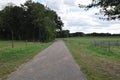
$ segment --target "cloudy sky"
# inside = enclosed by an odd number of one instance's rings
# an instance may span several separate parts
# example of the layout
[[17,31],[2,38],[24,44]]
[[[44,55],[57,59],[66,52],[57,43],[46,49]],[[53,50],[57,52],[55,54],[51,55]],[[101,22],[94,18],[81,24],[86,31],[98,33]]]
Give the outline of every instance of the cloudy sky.
[[[83,10],[85,9],[80,9],[78,6],[79,3],[85,5],[89,4],[90,2],[91,4],[91,0],[33,0],[39,2],[45,5],[46,5],[57,12],[58,14],[62,19],[64,23],[64,28],[62,29],[66,29],[70,30],[71,33],[76,32],[82,32],[86,33],[97,32],[102,33],[100,32],[108,33],[106,32],[113,33],[120,33],[120,21],[104,21],[99,19],[99,17],[102,15],[96,15],[94,14],[99,12],[99,9],[95,8],[91,9],[87,11]],[[0,9],[6,4],[9,2],[13,2],[13,3],[18,5],[23,3],[27,0],[0,0]]]

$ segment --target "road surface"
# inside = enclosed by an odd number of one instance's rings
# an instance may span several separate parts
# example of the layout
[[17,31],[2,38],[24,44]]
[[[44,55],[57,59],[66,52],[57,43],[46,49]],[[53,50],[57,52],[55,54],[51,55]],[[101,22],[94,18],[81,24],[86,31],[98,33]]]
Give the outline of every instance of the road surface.
[[25,64],[24,64],[14,72],[10,75],[9,74],[8,80],[86,80],[83,76],[82,72],[81,72],[79,67],[74,60],[68,49],[65,45],[63,41],[57,41],[55,42],[49,47],[43,51],[41,52],[37,55],[31,60]]

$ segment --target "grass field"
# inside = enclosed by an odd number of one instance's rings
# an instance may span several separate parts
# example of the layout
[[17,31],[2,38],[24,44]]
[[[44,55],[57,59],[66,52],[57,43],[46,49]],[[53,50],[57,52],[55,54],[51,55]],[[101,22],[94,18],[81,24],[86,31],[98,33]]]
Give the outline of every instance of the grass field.
[[36,43],[28,42],[26,46],[26,43],[21,41],[22,42],[15,41],[14,44],[14,48],[11,48],[11,41],[0,41],[0,78],[4,80],[5,79],[6,79],[8,75],[12,72],[16,70],[16,68],[17,68],[22,64],[28,61],[39,52],[49,46],[51,43]]
[[[120,80],[120,52],[112,51],[109,52],[109,51],[103,48],[96,47],[92,45],[92,42],[95,41],[113,41],[120,40],[120,38],[67,38],[63,40],[65,41],[65,42],[76,61],[79,65],[81,69],[87,78],[89,80]],[[118,47],[112,47],[115,48],[111,50],[119,50],[120,48],[120,47],[116,46]]]

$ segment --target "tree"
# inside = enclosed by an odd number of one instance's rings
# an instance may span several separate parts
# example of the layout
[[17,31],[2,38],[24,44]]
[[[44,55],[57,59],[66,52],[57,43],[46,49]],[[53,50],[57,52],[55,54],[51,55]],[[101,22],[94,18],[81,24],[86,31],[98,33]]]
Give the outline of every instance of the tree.
[[71,33],[70,36],[73,37],[84,37],[86,35],[82,32],[74,32],[76,33]]
[[22,37],[21,36],[22,33],[21,32],[22,30],[21,29],[24,16],[22,15],[24,15],[24,11],[21,7],[15,6],[11,9],[13,10],[11,11],[13,15],[11,16],[13,19],[13,23],[12,28],[14,32],[15,39],[17,39],[21,40]]
[[6,8],[2,11],[4,12],[3,17],[3,24],[5,29],[10,31],[12,38],[12,49],[14,46],[14,41],[13,43],[14,35],[14,30],[15,32],[14,26],[14,22],[13,15],[14,15],[12,11],[13,6],[9,6],[5,7]]
[[34,42],[34,31],[35,33],[34,28],[35,27],[32,22],[33,22],[34,18],[34,15],[32,13],[33,8],[33,4],[32,0],[27,0],[25,4],[23,5],[22,6],[24,10],[24,21],[23,28],[24,38],[27,40],[33,40]]
[[4,27],[3,26],[3,19],[2,21],[3,17],[3,13],[4,12],[0,11],[0,28]]
[[2,23],[3,29],[6,29],[4,30],[9,31],[7,32],[11,34],[12,43],[12,47],[14,47],[13,43],[14,37],[16,39],[20,38],[20,31],[22,20],[23,15],[22,17],[23,13],[23,9],[22,8],[17,6],[11,6],[13,5],[9,6],[6,6],[2,12],[3,12],[2,17]]
[[4,12],[0,11],[0,38],[4,37],[3,36],[4,29],[3,28],[3,13]]
[[39,30],[36,32],[38,32],[38,36],[37,36],[39,40],[39,41],[43,41],[42,37],[42,33],[44,33],[43,30],[45,28],[42,28],[46,26],[43,25],[45,14],[45,10],[46,12],[44,5],[43,5],[39,3],[32,3],[33,9],[31,10],[31,14],[34,15],[33,18],[32,24],[34,25],[34,29],[35,29]]
[[62,32],[62,26],[64,25],[60,17],[56,15],[55,18],[56,26],[58,30],[58,31]]
[[92,3],[86,7],[89,8],[94,7],[98,7],[98,6],[102,8],[102,9],[99,11],[103,13],[104,12],[106,16],[107,14],[108,18],[107,19],[109,20],[120,19],[120,0],[92,0]]
[[[56,35],[56,31],[59,29],[61,32],[62,30],[63,23],[62,21],[58,15],[57,16],[56,12],[47,7],[42,4],[34,2],[31,1],[33,0],[27,0],[26,3],[21,5],[22,6],[11,5],[7,6],[2,10],[0,12],[0,36],[3,35],[13,36],[12,37],[12,42],[13,44],[13,39],[18,40],[27,40],[32,41],[30,40],[34,41],[36,40],[39,41],[37,40],[44,42],[50,41],[55,39]],[[5,36],[4,36],[5,38],[7,37]]]
[[70,33],[70,31],[68,30],[63,30],[62,33],[62,38],[66,38],[69,37]]

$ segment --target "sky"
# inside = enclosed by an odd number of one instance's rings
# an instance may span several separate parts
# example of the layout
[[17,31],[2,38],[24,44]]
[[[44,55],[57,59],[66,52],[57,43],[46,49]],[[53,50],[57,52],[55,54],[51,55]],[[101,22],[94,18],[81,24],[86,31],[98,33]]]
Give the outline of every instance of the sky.
[[[71,33],[76,32],[93,33],[91,32],[106,33],[113,33],[115,34],[120,33],[120,21],[118,20],[112,21],[100,20],[99,17],[104,17],[101,15],[95,15],[95,13],[99,13],[99,8],[93,8],[87,11],[78,7],[78,5],[79,3],[85,5],[87,5],[91,3],[91,0],[32,0],[38,2],[39,2],[49,7],[57,12],[57,13],[61,18],[64,24],[64,25],[63,29],[66,30],[70,30]],[[0,0],[0,9],[2,9],[7,3],[11,2],[17,5],[22,4],[27,0]]]

